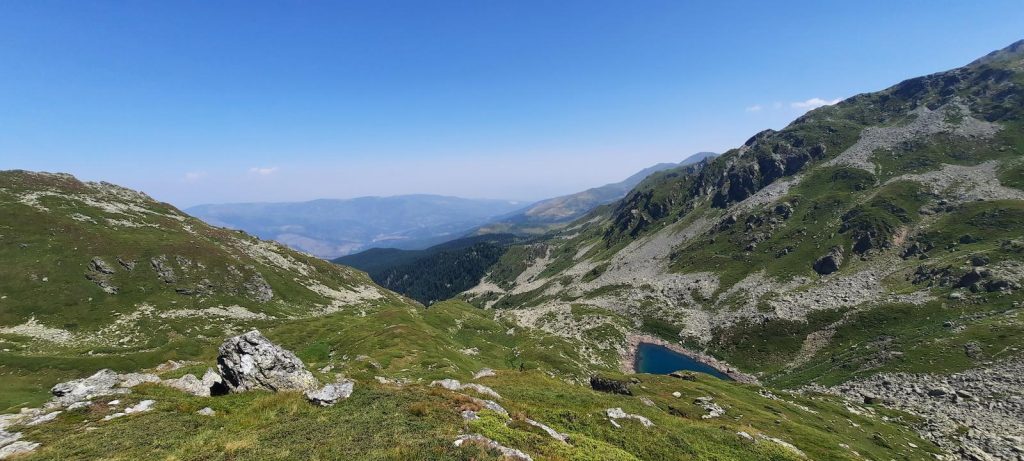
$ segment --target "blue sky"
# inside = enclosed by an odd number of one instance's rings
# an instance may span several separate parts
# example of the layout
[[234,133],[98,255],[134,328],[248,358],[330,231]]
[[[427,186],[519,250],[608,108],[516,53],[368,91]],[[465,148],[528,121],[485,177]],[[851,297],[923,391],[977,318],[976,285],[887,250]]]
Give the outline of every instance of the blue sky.
[[144,190],[157,198],[182,206],[212,202],[280,200],[425,193],[527,200],[556,195],[619,180],[653,163],[680,160],[697,150],[725,151],[765,128],[780,128],[813,105],[889,86],[903,79],[955,67],[1024,37],[1023,1],[812,1],[805,2],[569,1],[217,1],[31,1],[3,2],[0,19],[0,167],[69,172],[89,180],[105,180]]

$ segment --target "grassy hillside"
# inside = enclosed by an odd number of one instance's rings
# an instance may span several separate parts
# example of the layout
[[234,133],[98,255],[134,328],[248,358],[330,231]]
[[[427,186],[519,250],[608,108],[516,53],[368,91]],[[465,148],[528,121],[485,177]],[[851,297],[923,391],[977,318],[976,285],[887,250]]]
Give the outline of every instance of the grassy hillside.
[[222,338],[225,332],[350,309],[372,309],[406,302],[399,296],[375,286],[364,273],[314,258],[236,231],[211,227],[147,196],[106,183],[83,183],[67,175],[12,171],[0,173],[0,273],[0,369],[9,385],[0,396],[0,408],[22,405],[25,393],[36,395],[58,380],[106,366],[125,371],[198,354],[200,345]]
[[[641,376],[632,396],[599,393],[575,383],[594,371],[616,378],[615,371],[587,370],[570,341],[540,333],[506,333],[510,327],[463,303],[447,302],[425,311],[406,307],[384,308],[363,318],[341,313],[266,329],[269,338],[296,352],[312,370],[331,365],[331,373],[317,373],[324,379],[337,372],[357,381],[354,396],[329,409],[309,405],[300,394],[255,392],[219,397],[195,397],[163,387],[144,385],[123,400],[128,405],[146,398],[158,401],[154,412],[107,421],[97,421],[110,411],[104,405],[65,413],[52,423],[16,429],[43,445],[30,459],[171,457],[177,459],[333,459],[341,456],[362,459],[498,459],[496,453],[471,446],[456,449],[451,443],[462,433],[477,433],[541,459],[647,459],[794,460],[807,458],[760,435],[790,442],[811,459],[859,459],[859,455],[904,459],[929,459],[936,449],[904,426],[885,419],[908,417],[876,406],[857,416],[831,397],[777,396],[757,388],[697,376],[691,381],[665,376]],[[480,412],[480,420],[463,420],[459,411],[475,407],[473,392],[454,392],[428,386],[431,379],[451,378],[480,382],[500,393],[499,404],[511,414],[510,419],[487,409]],[[613,426],[605,413],[611,407],[651,419],[652,428],[626,419]],[[694,399],[709,396],[727,411],[725,416],[713,419],[701,418],[706,412]],[[172,372],[168,376],[205,369],[216,346],[210,344],[194,358],[205,363]],[[541,422],[569,436],[570,443],[558,442],[525,420]],[[496,376],[473,380],[473,373],[487,366],[497,369]],[[212,417],[196,415],[196,410],[208,406],[218,412]],[[747,440],[737,432],[745,432],[760,441]],[[388,378],[387,384],[376,381],[376,375]]]
[[[104,367],[123,372],[150,371],[168,380],[214,367],[218,346],[226,337],[256,328],[297,355],[322,383],[343,376],[356,382],[352,397],[331,408],[314,406],[298,393],[253,392],[201,398],[160,385],[143,384],[126,395],[93,399],[89,405],[53,413],[41,424],[0,416],[5,446],[11,433],[40,446],[17,459],[339,459],[498,459],[499,452],[470,443],[457,448],[453,442],[464,434],[477,434],[541,460],[576,459],[859,459],[859,454],[888,459],[927,459],[938,449],[908,428],[909,416],[878,407],[850,410],[835,397],[773,394],[765,389],[702,377],[639,376],[630,385],[633,396],[599,393],[586,385],[593,374],[630,382],[618,372],[620,359],[615,350],[533,329],[460,301],[440,302],[428,309],[372,284],[362,272],[309,257],[238,232],[210,227],[144,195],[108,184],[84,183],[66,175],[22,172],[0,172],[0,205],[3,261],[0,297],[0,406],[6,414],[43,405],[54,383],[87,376]],[[492,387],[501,397],[430,387],[431,381],[448,377]],[[114,413],[147,399],[155,401],[152,411],[108,419]],[[699,398],[711,398],[727,413],[710,418]],[[650,428],[630,418],[610,419],[609,409],[649,419]],[[568,435],[568,443],[552,438],[539,426]],[[494,399],[500,407],[483,408],[479,396]],[[479,411],[476,419],[463,419],[463,410]],[[195,413],[204,406],[216,411],[212,417]],[[154,368],[172,359],[182,367]],[[486,367],[495,370],[493,376],[474,376]]]

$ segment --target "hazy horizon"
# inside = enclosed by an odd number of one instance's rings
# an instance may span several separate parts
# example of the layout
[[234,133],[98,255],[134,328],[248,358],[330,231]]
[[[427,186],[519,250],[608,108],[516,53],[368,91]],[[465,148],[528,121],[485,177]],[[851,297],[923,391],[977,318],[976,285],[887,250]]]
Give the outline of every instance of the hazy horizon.
[[134,188],[183,208],[200,204],[430,194],[529,202],[615,182],[656,163],[677,162],[698,151],[725,152],[766,128],[780,129],[806,111],[863,92],[879,90],[903,79],[957,67],[1020,38],[1024,4],[1009,1],[980,5],[954,3],[926,9],[916,3],[862,2],[846,5],[795,4],[734,7],[727,3],[695,6],[659,1],[640,8],[589,2],[493,4],[336,4],[72,3],[31,2],[8,4],[0,21],[0,58],[9,65],[0,78],[0,168],[67,172],[87,180],[103,180]]

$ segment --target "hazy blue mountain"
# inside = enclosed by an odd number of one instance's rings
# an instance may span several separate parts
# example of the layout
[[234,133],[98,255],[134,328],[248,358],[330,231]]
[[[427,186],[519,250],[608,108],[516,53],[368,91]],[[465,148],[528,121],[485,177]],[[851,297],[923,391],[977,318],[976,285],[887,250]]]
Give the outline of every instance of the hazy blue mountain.
[[616,201],[622,198],[645,178],[654,173],[682,166],[692,165],[709,158],[714,158],[717,154],[710,152],[699,152],[678,163],[660,163],[644,169],[619,182],[589,189],[581,192],[539,201],[500,218],[479,228],[476,234],[497,233],[541,234],[562,226],[584,215],[598,206]]
[[263,238],[272,239],[292,247],[323,258],[334,258],[373,247],[420,249],[459,237],[471,229],[521,207],[523,203],[501,200],[469,199],[431,195],[404,195],[389,197],[364,197],[349,199],[323,199],[304,202],[214,204],[191,207],[184,211],[211,224],[243,230]]

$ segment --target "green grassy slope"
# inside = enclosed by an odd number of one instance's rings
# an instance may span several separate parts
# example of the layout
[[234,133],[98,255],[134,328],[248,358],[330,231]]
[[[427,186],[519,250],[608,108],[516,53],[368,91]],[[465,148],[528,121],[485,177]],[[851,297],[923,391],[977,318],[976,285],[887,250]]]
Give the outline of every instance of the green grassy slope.
[[[201,346],[222,338],[225,332],[277,324],[285,320],[315,316],[341,309],[374,309],[381,306],[406,304],[402,297],[376,287],[364,273],[307,256],[235,231],[211,227],[172,208],[140,194],[108,184],[83,183],[68,175],[0,171],[0,307],[0,372],[8,385],[0,396],[0,408],[38,401],[40,393],[58,380],[108,367],[124,371],[153,365],[169,359],[185,359],[199,355]],[[152,261],[159,260],[174,276],[161,278]],[[109,275],[90,264],[96,256],[103,260]],[[115,294],[105,291],[97,281],[117,289]]]
[[[936,450],[906,426],[907,417],[878,407],[856,415],[832,397],[774,396],[758,388],[698,376],[693,381],[641,375],[630,396],[597,393],[586,384],[593,373],[619,378],[617,353],[590,354],[593,345],[529,328],[461,301],[445,301],[427,308],[373,285],[362,272],[321,261],[232,231],[209,227],[149,198],[115,186],[80,182],[68,176],[20,172],[0,172],[1,249],[4,259],[0,290],[0,407],[5,414],[44,403],[53,384],[108,368],[126,372],[150,369],[167,360],[186,361],[183,368],[160,373],[164,379],[202,372],[215,363],[217,347],[228,336],[256,327],[281,346],[295,352],[323,383],[342,375],[357,382],[354,396],[328,409],[308,404],[300,394],[259,392],[203,398],[155,385],[140,385],[115,408],[105,397],[82,409],[65,411],[46,424],[7,427],[42,446],[22,459],[496,459],[497,453],[475,446],[454,447],[453,442],[460,434],[477,433],[542,460],[587,459],[803,459],[795,452],[765,437],[787,441],[813,459],[857,459],[855,452],[888,459],[926,459]],[[475,380],[498,391],[511,420],[485,409],[477,420],[463,420],[459,411],[481,408],[472,391],[454,392],[428,386],[433,379],[456,378],[468,383],[481,368],[496,369],[496,376]],[[156,400],[155,411],[104,421],[103,417],[146,398]],[[604,413],[613,407],[653,420],[653,428],[625,419],[615,428]],[[706,420],[696,397],[711,397],[727,411],[726,416]],[[569,435],[571,444],[559,443],[525,420],[537,420]],[[257,273],[274,296],[268,298],[246,286]],[[163,255],[175,276],[170,282],[150,261]],[[213,418],[195,414],[208,405],[218,413]],[[89,263],[99,256],[109,268]],[[117,260],[135,263],[130,271]]]
[[[737,432],[774,437],[792,443],[812,459],[860,459],[858,455],[889,459],[928,459],[936,449],[898,422],[909,417],[877,407],[855,415],[833,398],[769,394],[758,388],[697,376],[694,382],[666,376],[641,375],[630,396],[600,393],[573,382],[587,375],[573,354],[574,346],[562,339],[536,333],[507,334],[506,327],[464,303],[448,302],[424,311],[390,307],[357,320],[341,313],[313,321],[294,322],[265,330],[271,339],[297,352],[311,368],[334,364],[333,371],[357,380],[354,396],[329,409],[309,405],[299,394],[258,392],[209,398],[194,397],[162,387],[146,385],[122,400],[127,405],[146,398],[157,401],[155,412],[99,422],[109,411],[104,404],[66,413],[50,424],[15,428],[44,446],[27,459],[105,458],[238,459],[496,459],[496,454],[473,447],[457,449],[451,443],[459,434],[478,433],[540,459],[645,459],[786,460],[805,459],[774,442],[748,442]],[[486,366],[497,369],[497,375],[476,380],[502,394],[498,401],[511,415],[511,422],[491,411],[482,411],[480,420],[464,421],[458,412],[479,407],[464,394],[427,386],[431,379],[454,377],[470,382],[472,373]],[[619,420],[620,428],[614,427],[604,414],[609,407],[648,417],[655,425],[649,429],[634,421]],[[524,422],[528,417],[569,435],[572,444],[563,444]],[[710,397],[727,411],[723,417],[707,419],[695,398]],[[196,357],[207,363],[193,367],[198,371],[210,363],[215,345],[209,345]],[[378,383],[373,376],[408,380],[404,385]],[[194,414],[206,405],[218,412],[213,418]],[[591,370],[616,378],[616,372]],[[459,351],[474,348],[480,353],[468,354]],[[187,368],[167,375],[181,375]]]

